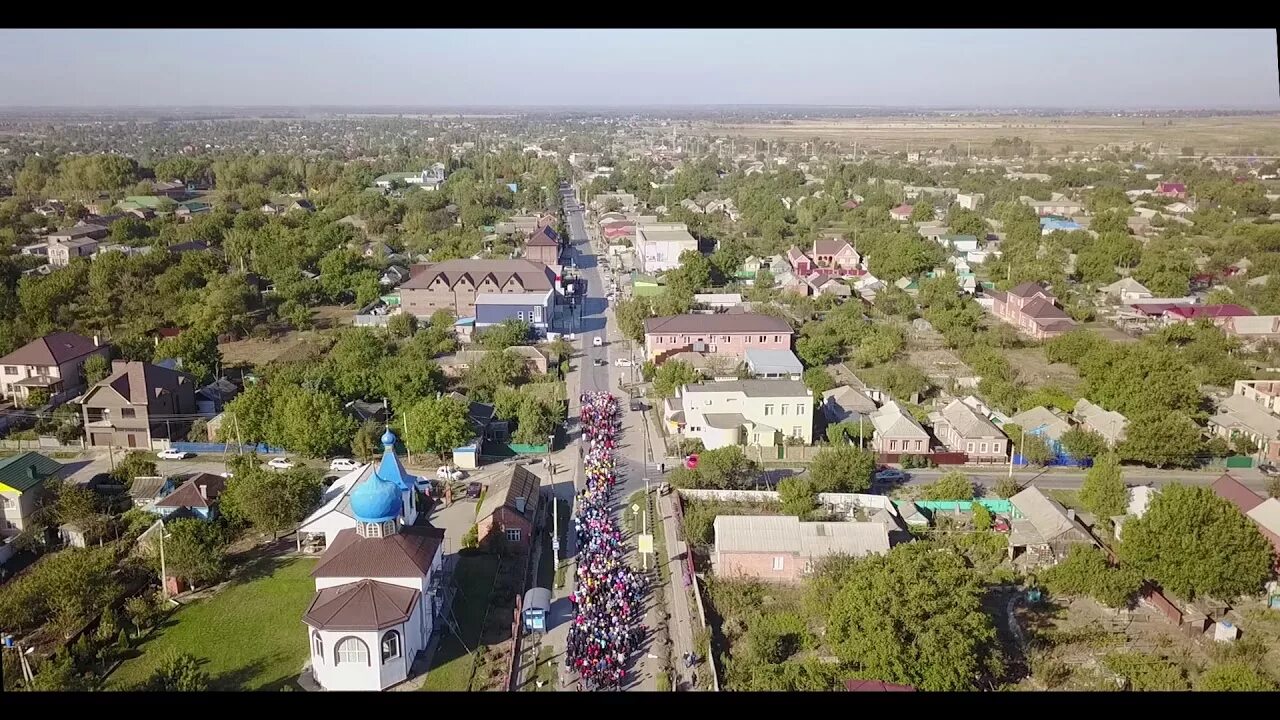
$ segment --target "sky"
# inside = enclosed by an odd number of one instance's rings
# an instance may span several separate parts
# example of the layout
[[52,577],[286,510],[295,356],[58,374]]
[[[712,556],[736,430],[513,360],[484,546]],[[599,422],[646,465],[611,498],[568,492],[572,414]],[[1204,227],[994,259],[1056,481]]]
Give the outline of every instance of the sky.
[[0,107],[399,105],[430,107],[478,105],[599,106],[745,104],[953,107],[1172,108],[1280,108],[1275,30],[467,30],[224,30],[2,30],[0,39]]

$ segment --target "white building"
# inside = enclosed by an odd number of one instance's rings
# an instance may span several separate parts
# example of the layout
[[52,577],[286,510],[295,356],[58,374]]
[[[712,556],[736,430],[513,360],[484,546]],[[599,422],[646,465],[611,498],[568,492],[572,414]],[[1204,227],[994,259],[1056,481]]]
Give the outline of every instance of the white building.
[[427,646],[442,599],[444,532],[427,526],[410,526],[406,520],[417,511],[404,503],[405,492],[413,490],[416,479],[406,474],[394,453],[395,436],[388,431],[382,438],[385,448],[382,461],[350,495],[349,507],[356,527],[340,529],[311,574],[316,579],[316,592],[303,620],[307,627],[311,676],[325,690],[383,690],[405,680],[417,654]]
[[637,223],[635,245],[637,261],[642,272],[651,274],[668,271],[679,266],[681,253],[690,250],[698,252],[698,242],[689,232],[686,223],[658,223]]
[[684,437],[700,439],[708,450],[733,445],[772,446],[783,442],[782,437],[797,438],[807,445],[812,443],[814,400],[812,393],[802,382],[779,379],[765,380],[736,380],[685,385],[680,389],[678,397],[667,400],[665,417]]
[[976,211],[979,206],[984,202],[985,198],[984,194],[980,193],[961,193],[956,195],[956,201],[959,206],[967,210]]

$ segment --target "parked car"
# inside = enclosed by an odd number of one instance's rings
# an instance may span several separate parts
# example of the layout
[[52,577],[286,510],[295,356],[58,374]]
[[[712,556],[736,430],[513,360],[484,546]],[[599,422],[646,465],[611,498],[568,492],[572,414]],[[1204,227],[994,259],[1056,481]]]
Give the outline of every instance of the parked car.
[[593,346],[598,347],[602,347],[604,343],[602,336],[594,336],[593,339]]
[[629,403],[629,409],[636,412],[643,411],[645,408],[644,404],[640,400],[636,398],[632,398]]
[[267,464],[269,468],[280,470],[285,470],[294,468],[296,465],[291,459],[284,457],[278,457],[270,460]]
[[606,360],[599,358],[593,359],[593,365],[596,367],[604,367],[608,364]]
[[616,367],[631,367],[633,364],[631,360],[627,358],[618,358],[615,362]]
[[336,458],[331,461],[329,468],[330,472],[349,472],[358,468],[361,464],[349,458]]
[[195,457],[195,453],[171,449],[166,449],[157,453],[157,458],[164,460],[182,460]]
[[1269,463],[1258,464],[1258,468],[1261,473],[1269,477],[1280,476],[1280,468],[1278,468],[1274,465]]
[[451,480],[456,482],[466,477],[463,471],[445,466],[440,466],[437,470],[437,478]]
[[879,483],[888,483],[903,482],[910,478],[909,474],[901,470],[890,468],[886,468],[875,473],[873,477],[874,482]]

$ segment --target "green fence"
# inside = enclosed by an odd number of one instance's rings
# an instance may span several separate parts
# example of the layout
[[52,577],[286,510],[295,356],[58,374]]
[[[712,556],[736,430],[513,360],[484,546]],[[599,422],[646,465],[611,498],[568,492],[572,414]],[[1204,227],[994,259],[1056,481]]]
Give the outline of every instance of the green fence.
[[928,501],[918,500],[913,502],[916,506],[931,513],[943,513],[970,512],[973,501],[981,504],[994,514],[1014,516],[1014,509],[1011,502],[1006,499],[976,499],[969,501]]
[[509,443],[510,450],[516,454],[544,454],[548,452],[548,445],[535,445],[527,444]]
[[1227,468],[1249,468],[1253,467],[1253,459],[1248,456],[1233,456],[1226,458],[1225,464]]

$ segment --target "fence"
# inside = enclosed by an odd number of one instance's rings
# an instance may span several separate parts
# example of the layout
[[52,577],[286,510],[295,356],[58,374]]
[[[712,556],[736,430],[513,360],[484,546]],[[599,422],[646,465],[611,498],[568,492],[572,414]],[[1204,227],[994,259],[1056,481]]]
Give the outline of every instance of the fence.
[[931,453],[877,453],[877,462],[881,464],[899,464],[903,457],[910,455],[929,459],[935,466],[954,465],[965,465],[969,463],[969,458],[967,454],[962,452],[935,452]]
[[0,440],[0,449],[29,450],[38,450],[72,452],[81,452],[84,448],[83,442],[72,444],[62,444],[54,437],[39,437],[38,439],[30,440],[8,439]]
[[281,448],[274,448],[262,443],[255,445],[242,445],[218,443],[172,442],[170,448],[180,451],[198,453],[247,453],[270,454],[285,454],[285,450]]
[[[931,513],[946,513],[967,512],[971,511],[972,503],[978,503],[985,507],[994,514],[1001,515],[1015,516],[1015,511],[1011,502],[1006,499],[991,499],[981,498],[964,501],[926,501],[918,500],[913,502],[916,506]],[[1020,517],[1019,513],[1015,517]]]
[[[886,510],[896,514],[898,509],[887,496],[855,493],[818,493],[817,502],[825,509],[845,514],[857,509],[875,509]],[[753,503],[780,502],[779,492],[773,491],[720,490],[708,489],[679,489],[678,495],[694,500],[728,502]]]
[[[695,571],[692,548],[685,538],[686,534],[684,523],[683,502],[679,492],[672,494],[671,498],[673,513],[673,519],[676,525],[678,538],[670,538],[667,542],[683,542],[685,547],[684,557],[685,561],[685,567],[682,572],[687,574],[690,579],[702,629],[709,630],[703,597],[700,588],[699,579]],[[709,641],[707,651],[707,663],[711,670],[713,690],[717,692],[721,690],[719,679],[719,672],[713,646],[713,641]]]

